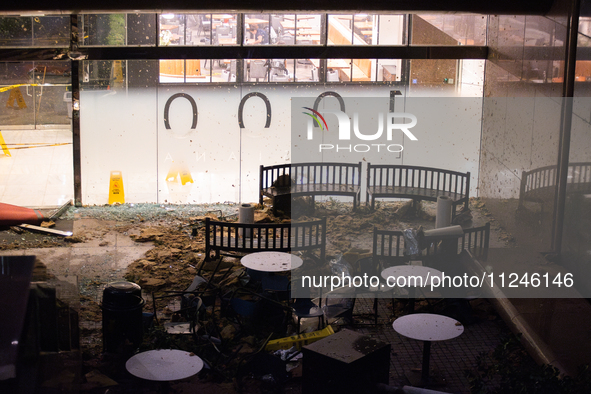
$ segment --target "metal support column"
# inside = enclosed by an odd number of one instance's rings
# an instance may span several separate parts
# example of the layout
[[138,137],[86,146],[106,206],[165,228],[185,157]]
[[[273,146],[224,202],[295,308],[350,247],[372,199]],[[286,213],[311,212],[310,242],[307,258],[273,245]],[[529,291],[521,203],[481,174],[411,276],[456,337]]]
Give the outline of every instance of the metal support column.
[[568,33],[566,50],[562,108],[561,119],[561,125],[558,158],[557,185],[557,189],[555,199],[555,213],[552,230],[552,249],[555,253],[560,254],[562,249],[562,243],[564,219],[570,147],[572,118],[576,59],[580,4],[580,0],[572,0],[569,21]]

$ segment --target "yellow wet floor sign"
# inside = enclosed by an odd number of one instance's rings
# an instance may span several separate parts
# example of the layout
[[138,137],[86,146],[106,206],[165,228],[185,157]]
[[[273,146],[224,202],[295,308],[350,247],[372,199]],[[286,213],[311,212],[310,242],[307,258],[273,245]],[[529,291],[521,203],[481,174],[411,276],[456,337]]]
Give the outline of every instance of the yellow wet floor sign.
[[124,195],[124,190],[122,177],[122,173],[119,171],[111,171],[110,176],[110,182],[109,199],[108,203],[110,204],[119,203],[123,204],[125,202]]
[[6,104],[7,109],[8,108],[16,108],[14,104],[16,103],[19,109],[23,109],[27,108],[27,106],[21,92],[19,87],[15,87],[10,90],[10,92],[8,100]]
[[193,184],[193,180],[190,172],[187,168],[183,162],[180,166],[173,163],[166,177],[166,182],[176,182],[180,174],[181,185],[184,185],[189,182]]
[[193,180],[190,172],[187,168],[183,168],[179,171],[181,182],[181,184],[184,185],[189,182],[193,184]]
[[0,131],[0,146],[1,146],[3,151],[6,156],[11,157],[11,155],[8,149],[4,139]]

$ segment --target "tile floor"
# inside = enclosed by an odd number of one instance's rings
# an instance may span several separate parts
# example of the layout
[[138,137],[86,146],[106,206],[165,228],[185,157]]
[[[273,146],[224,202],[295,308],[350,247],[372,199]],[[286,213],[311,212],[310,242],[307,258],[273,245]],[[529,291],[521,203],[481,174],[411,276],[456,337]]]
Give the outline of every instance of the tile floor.
[[73,198],[73,172],[72,133],[71,129],[58,129],[18,130],[0,130],[2,136],[6,145],[1,148],[7,148],[9,156],[4,149],[0,150],[0,202],[29,207],[58,207]]

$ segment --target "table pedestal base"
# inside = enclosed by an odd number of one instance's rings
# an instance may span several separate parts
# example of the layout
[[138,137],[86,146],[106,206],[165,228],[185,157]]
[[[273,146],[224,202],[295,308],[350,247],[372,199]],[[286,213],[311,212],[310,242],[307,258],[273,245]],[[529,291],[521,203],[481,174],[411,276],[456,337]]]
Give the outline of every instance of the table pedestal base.
[[415,387],[426,388],[438,388],[446,386],[447,382],[445,378],[438,376],[437,372],[431,371],[428,383],[424,383],[421,376],[423,372],[418,369],[416,370],[412,370],[405,373],[405,376],[411,386]]
[[405,374],[412,386],[425,388],[430,387],[438,387],[445,385],[445,380],[431,374],[430,365],[430,357],[431,341],[423,341],[423,353],[422,368],[418,370],[412,370]]

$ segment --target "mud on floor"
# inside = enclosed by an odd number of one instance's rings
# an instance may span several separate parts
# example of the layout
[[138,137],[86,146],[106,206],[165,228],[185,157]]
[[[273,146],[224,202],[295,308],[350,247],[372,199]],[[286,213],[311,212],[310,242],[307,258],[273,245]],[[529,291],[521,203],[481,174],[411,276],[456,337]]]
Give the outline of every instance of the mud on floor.
[[[204,221],[206,217],[223,220],[237,220],[237,205],[225,204],[194,206],[169,206],[149,204],[126,204],[118,206],[71,208],[57,222],[58,226],[79,228],[70,240],[31,232],[16,233],[13,229],[0,232],[0,249],[13,251],[42,248],[78,248],[88,243],[104,249],[114,246],[112,239],[129,239],[132,244],[146,246],[146,253],[115,273],[111,264],[96,264],[77,271],[77,282],[69,280],[70,286],[78,287],[79,301],[77,305],[80,322],[80,344],[83,358],[88,367],[100,367],[103,363],[101,332],[102,312],[100,305],[100,295],[105,286],[113,280],[125,280],[137,283],[141,286],[148,305],[144,310],[151,310],[153,293],[161,295],[164,290],[184,290],[191,284],[200,267],[207,273],[214,267],[209,264],[203,264],[205,248]],[[363,206],[353,213],[351,209],[352,205],[331,200],[316,203],[315,212],[302,215],[294,220],[307,220],[313,217],[327,216],[327,260],[351,250],[357,255],[371,252],[373,226],[384,229],[434,228],[436,206],[434,203],[422,203],[414,211],[408,202],[378,203],[375,212]],[[491,244],[511,246],[515,238],[494,224],[494,220],[480,199],[471,199],[471,211],[460,218],[464,225],[479,225],[492,220]],[[68,261],[56,262],[39,260],[36,271],[38,280],[53,280],[63,284],[63,278],[73,276]],[[222,317],[220,310],[210,308],[203,313],[210,332],[225,339],[233,339],[236,335],[235,325]],[[238,259],[227,258],[221,267],[229,270],[220,284],[223,293],[231,292],[241,284],[242,268]],[[262,339],[247,334],[225,351],[229,354],[243,355],[255,352]],[[179,305],[170,300],[159,300],[155,307],[160,322],[173,320]],[[270,209],[257,206],[255,222],[286,222],[289,218],[274,215]],[[148,348],[155,348],[172,339],[157,330],[151,332],[146,342]],[[198,346],[207,347],[212,359],[219,356],[209,342],[205,343],[197,341]],[[221,370],[231,368],[233,364],[225,365],[222,361]],[[79,227],[73,225],[76,221],[85,223]],[[215,282],[222,279],[221,274]]]

